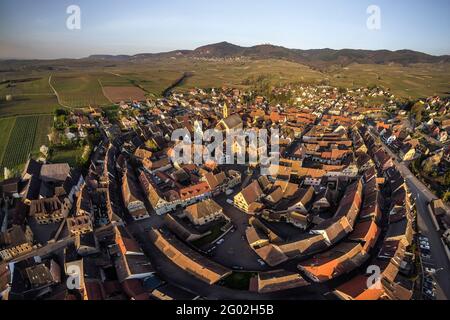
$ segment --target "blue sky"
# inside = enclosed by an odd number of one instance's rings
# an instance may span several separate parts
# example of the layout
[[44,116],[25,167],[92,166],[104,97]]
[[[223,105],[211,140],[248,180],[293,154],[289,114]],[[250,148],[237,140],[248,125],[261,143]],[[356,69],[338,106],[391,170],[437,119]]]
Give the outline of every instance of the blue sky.
[[[450,0],[309,0],[122,0],[0,0],[0,58],[44,58],[83,57],[92,54],[130,54],[167,51],[178,49],[193,49],[199,46],[222,41],[226,41],[245,46],[268,43],[299,49],[328,48],[391,49],[411,49],[433,54],[450,54],[450,20],[448,16],[450,9]],[[81,30],[67,30],[66,25],[66,8],[74,3],[81,8]],[[378,5],[381,10],[381,30],[374,31],[367,28],[366,21],[369,16],[366,11],[369,5]]]

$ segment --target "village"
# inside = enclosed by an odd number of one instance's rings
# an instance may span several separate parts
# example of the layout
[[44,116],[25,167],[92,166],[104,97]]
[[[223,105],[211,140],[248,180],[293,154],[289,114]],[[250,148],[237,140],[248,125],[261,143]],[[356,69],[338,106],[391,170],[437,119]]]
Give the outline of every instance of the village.
[[[93,107],[55,114],[55,125],[50,137],[54,145],[80,144],[84,149],[76,165],[49,162],[45,147],[39,159],[30,158],[21,174],[0,182],[0,294],[5,299],[92,300],[295,299],[385,300],[446,299],[449,293],[450,228],[449,191],[436,189],[448,175],[450,163],[449,120],[432,118],[437,114],[444,116],[450,111],[450,102],[435,97],[422,102],[421,117],[415,117],[385,88],[344,89],[321,85],[293,85],[273,89],[265,95],[252,91],[229,88],[195,89],[185,92],[170,92],[162,99],[122,102],[112,111]],[[279,130],[279,146],[263,145],[279,162],[267,165],[259,163],[237,164],[209,161],[201,164],[179,162],[174,156],[178,141],[171,141],[172,132],[184,128],[192,137],[212,128],[225,134],[235,130]],[[238,152],[241,147],[225,140],[222,145]],[[377,276],[371,284],[370,270],[375,270]],[[249,147],[244,152],[247,156],[257,151]],[[68,286],[68,281],[74,279],[76,286]],[[428,176],[423,167],[431,166]]]

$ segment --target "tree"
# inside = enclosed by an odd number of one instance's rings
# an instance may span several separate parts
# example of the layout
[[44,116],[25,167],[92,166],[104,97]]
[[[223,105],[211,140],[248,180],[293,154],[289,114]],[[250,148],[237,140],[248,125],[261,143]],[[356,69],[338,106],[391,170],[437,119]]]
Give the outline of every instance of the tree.
[[65,109],[59,108],[54,111],[55,116],[59,117],[60,116],[65,116],[69,115],[69,112]]
[[444,194],[443,199],[443,201],[446,202],[450,202],[450,191],[448,191]]
[[444,183],[446,186],[450,186],[450,171],[447,171],[444,177]]

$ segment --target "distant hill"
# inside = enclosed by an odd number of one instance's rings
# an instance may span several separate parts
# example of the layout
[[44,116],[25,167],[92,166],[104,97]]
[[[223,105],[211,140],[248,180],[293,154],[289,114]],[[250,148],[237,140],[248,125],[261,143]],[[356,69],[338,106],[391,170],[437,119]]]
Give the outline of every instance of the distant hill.
[[340,50],[326,49],[315,49],[309,50],[289,49],[284,47],[267,44],[250,47],[242,47],[226,42],[221,42],[200,47],[194,50],[181,50],[163,53],[149,54],[140,54],[132,56],[127,56],[97,55],[89,57],[86,59],[118,61],[149,59],[155,58],[174,57],[219,58],[245,57],[253,59],[281,59],[299,63],[315,67],[334,65],[347,65],[352,63],[369,64],[383,64],[396,63],[404,65],[419,63],[446,63],[450,62],[450,55],[436,56],[410,50],[388,51],[390,50],[366,50],[344,49]]
[[246,48],[242,47],[226,42],[222,42],[216,44],[208,45],[200,47],[195,50],[190,54],[199,57],[209,57],[216,58],[214,57],[220,58],[225,57],[242,56]]
[[43,70],[63,70],[69,67],[113,66],[131,62],[139,64],[140,63],[150,62],[154,59],[165,59],[185,57],[190,58],[220,59],[242,57],[258,60],[263,59],[280,59],[305,65],[319,69],[324,70],[333,65],[346,66],[352,63],[367,64],[389,64],[394,63],[402,65],[408,65],[418,63],[450,63],[450,55],[436,56],[410,50],[391,51],[387,50],[366,50],[344,49],[340,50],[328,49],[319,49],[307,50],[293,49],[267,44],[248,47],[242,47],[226,42],[221,42],[200,47],[194,50],[178,50],[160,53],[145,53],[133,55],[93,55],[80,59],[29,60],[0,60],[0,71],[12,69],[33,68]]

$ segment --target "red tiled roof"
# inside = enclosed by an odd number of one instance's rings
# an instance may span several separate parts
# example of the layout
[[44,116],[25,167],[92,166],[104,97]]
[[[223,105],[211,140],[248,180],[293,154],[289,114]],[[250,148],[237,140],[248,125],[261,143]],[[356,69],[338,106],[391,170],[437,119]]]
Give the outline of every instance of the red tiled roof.
[[184,200],[198,196],[211,191],[211,190],[207,182],[203,182],[196,185],[181,189],[180,192],[181,199]]

